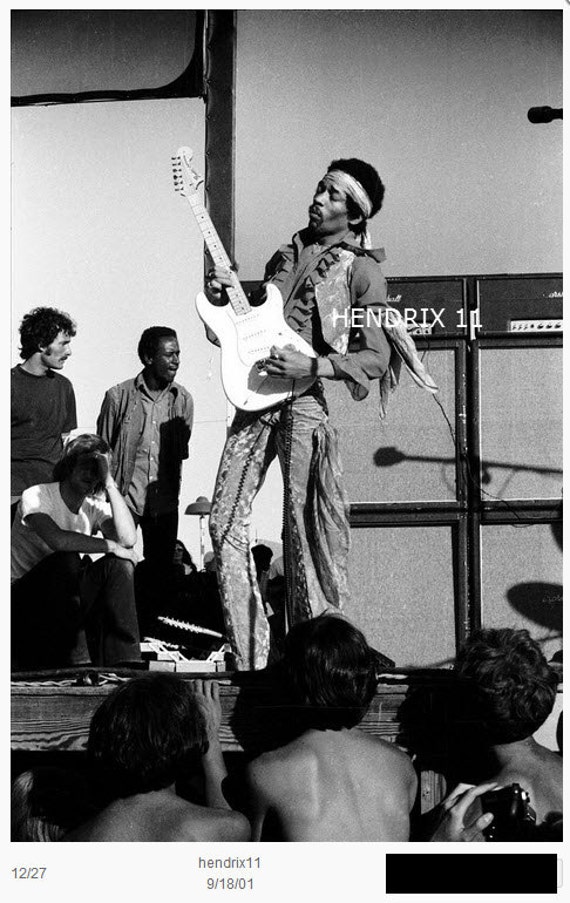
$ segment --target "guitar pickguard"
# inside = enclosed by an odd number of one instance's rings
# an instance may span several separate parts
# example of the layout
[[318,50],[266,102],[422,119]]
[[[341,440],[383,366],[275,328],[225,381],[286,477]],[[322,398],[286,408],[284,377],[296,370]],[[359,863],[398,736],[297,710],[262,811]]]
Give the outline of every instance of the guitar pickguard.
[[246,314],[239,315],[228,305],[221,307],[212,305],[203,293],[197,295],[196,304],[200,317],[215,334],[220,342],[222,357],[221,367],[224,390],[231,403],[239,409],[251,411],[262,410],[276,405],[307,390],[314,381],[313,376],[296,380],[276,378],[261,371],[256,364],[268,357],[272,346],[280,347],[291,346],[310,357],[317,356],[311,346],[288,326],[283,317],[281,296],[278,288],[268,283],[266,302],[249,310]]

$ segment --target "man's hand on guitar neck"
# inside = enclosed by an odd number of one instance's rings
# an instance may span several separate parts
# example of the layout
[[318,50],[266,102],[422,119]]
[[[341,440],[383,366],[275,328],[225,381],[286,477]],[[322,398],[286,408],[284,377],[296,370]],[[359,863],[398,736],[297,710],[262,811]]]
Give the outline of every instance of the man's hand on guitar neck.
[[273,346],[270,350],[270,356],[264,361],[264,368],[268,375],[279,378],[294,379],[312,377],[334,378],[334,372],[332,364],[326,357],[314,358],[297,351],[291,346],[280,347]]
[[[205,281],[205,294],[209,301],[215,306],[220,306],[226,303],[227,299],[223,297],[225,289],[233,286],[234,284],[232,273],[226,269],[214,266],[208,270]],[[263,285],[255,292],[250,294],[249,299],[252,306],[257,306],[264,303],[267,295],[265,285]],[[234,269],[237,274],[237,263]]]
[[231,271],[215,266],[208,270],[205,283],[205,294],[209,301],[214,305],[219,306],[224,302],[223,293],[226,288],[231,288],[233,284]]

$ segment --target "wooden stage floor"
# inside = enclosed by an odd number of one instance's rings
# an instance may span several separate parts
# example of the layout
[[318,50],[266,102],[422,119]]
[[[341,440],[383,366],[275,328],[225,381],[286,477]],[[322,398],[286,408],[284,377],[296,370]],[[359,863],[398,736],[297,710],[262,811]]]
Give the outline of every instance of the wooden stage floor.
[[[11,747],[14,754],[63,753],[81,753],[85,751],[91,717],[96,708],[109,692],[122,681],[146,672],[121,669],[111,671],[86,667],[61,671],[13,673],[11,688]],[[445,738],[446,710],[454,684],[453,672],[446,669],[401,671],[394,669],[381,674],[375,696],[364,719],[359,726],[361,730],[413,752],[420,781],[420,812],[427,812],[440,801],[445,793],[446,749]],[[224,752],[252,757],[269,748],[280,745],[279,739],[286,716],[284,708],[277,703],[275,688],[266,672],[218,672],[210,674],[181,674],[181,679],[210,678],[219,681],[222,710],[220,738]],[[405,724],[410,718],[415,725],[415,742]],[[415,743],[419,737],[422,750]]]

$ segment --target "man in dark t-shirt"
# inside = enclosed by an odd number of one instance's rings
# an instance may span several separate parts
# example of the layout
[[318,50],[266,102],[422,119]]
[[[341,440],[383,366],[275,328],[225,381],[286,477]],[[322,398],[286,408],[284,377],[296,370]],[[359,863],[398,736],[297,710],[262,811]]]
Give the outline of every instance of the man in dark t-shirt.
[[11,370],[11,493],[13,502],[31,485],[53,482],[53,468],[61,456],[64,436],[77,427],[75,398],[71,381],[58,373],[71,353],[70,342],[76,331],[76,325],[67,314],[53,308],[39,307],[25,315],[20,326],[21,345],[20,354],[23,362]]

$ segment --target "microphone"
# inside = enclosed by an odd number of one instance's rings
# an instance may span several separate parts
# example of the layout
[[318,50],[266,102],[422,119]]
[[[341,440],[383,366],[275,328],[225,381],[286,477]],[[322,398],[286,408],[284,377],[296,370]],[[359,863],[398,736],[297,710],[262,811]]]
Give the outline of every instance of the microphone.
[[548,106],[530,107],[527,115],[530,122],[536,124],[548,123],[556,119],[563,119],[563,112],[562,108],[554,109]]

